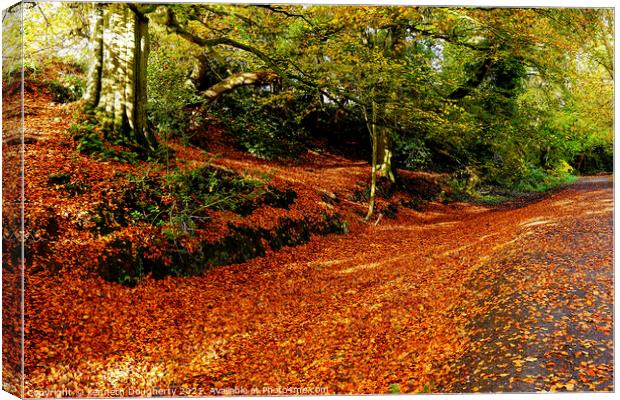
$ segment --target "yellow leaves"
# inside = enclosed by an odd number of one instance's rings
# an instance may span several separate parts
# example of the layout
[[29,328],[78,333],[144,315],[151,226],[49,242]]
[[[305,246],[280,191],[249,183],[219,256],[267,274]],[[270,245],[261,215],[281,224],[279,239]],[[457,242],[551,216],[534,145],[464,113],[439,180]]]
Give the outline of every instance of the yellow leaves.
[[534,362],[538,360],[536,357],[529,356],[523,359],[521,358],[520,357],[512,360],[513,365],[518,368],[521,368],[527,362]]
[[556,383],[550,386],[549,390],[553,392],[562,390],[569,391],[573,391],[575,390],[575,386],[577,382],[575,379],[572,379],[567,382],[563,383]]

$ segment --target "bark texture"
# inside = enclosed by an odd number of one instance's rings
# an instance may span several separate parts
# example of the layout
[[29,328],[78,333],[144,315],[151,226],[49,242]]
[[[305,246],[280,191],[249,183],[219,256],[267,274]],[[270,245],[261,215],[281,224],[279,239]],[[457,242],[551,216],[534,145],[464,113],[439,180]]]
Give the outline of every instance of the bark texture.
[[377,114],[376,103],[372,101],[370,116],[364,106],[362,109],[365,120],[371,139],[372,150],[371,169],[371,181],[369,197],[369,204],[367,214],[364,221],[368,221],[374,213],[376,195],[377,173],[378,150],[379,136],[377,122]]
[[148,20],[136,6],[132,7],[118,3],[109,4],[94,4],[93,21],[93,29],[90,44],[93,60],[88,76],[87,89],[85,97],[86,103],[102,113],[104,127],[116,137],[123,136],[131,142],[143,147],[155,148],[156,142],[148,129],[146,114],[146,73],[149,47]]

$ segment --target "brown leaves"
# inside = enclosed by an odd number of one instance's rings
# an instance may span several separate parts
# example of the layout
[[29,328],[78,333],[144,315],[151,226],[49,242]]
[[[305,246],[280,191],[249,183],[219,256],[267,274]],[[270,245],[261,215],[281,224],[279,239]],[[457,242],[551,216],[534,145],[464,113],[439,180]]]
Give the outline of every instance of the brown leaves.
[[[38,226],[56,218],[60,227],[45,258],[36,260],[47,269],[41,273],[27,272],[26,313],[26,387],[81,389],[195,387],[325,386],[333,393],[384,393],[397,386],[400,392],[442,391],[475,391],[612,390],[611,292],[611,231],[608,220],[586,214],[611,196],[611,191],[569,190],[527,207],[509,210],[490,210],[465,204],[445,205],[430,203],[425,213],[402,208],[395,220],[383,219],[377,227],[361,224],[354,211],[363,211],[366,205],[346,200],[330,205],[346,215],[352,224],[349,235],[316,237],[302,247],[287,247],[241,264],[216,268],[199,277],[148,279],[134,289],[107,282],[92,273],[92,260],[104,251],[106,243],[74,224],[79,212],[101,200],[95,194],[115,187],[114,172],[134,168],[120,163],[100,165],[51,142],[29,146],[27,157],[31,224]],[[273,174],[271,184],[280,188],[293,187],[299,197],[289,210],[264,207],[239,222],[265,228],[274,226],[280,216],[318,218],[328,209],[319,194],[330,190],[340,199],[349,199],[369,171],[366,164],[331,155],[309,153],[295,166],[254,159],[216,142],[215,147],[224,155],[213,162],[247,175]],[[67,171],[98,189],[71,198],[61,197],[44,183],[49,170]],[[177,153],[192,168],[203,164],[208,157],[195,149],[173,144]],[[146,242],[149,255],[157,253],[158,245],[143,238],[150,232],[144,224],[124,228],[123,235]],[[213,238],[221,236],[232,215],[214,212]],[[553,224],[526,225],[534,219],[553,220]],[[566,207],[554,203],[563,199],[576,200]]]
[[[588,191],[588,179],[584,179],[581,189],[568,190],[544,201],[540,205],[527,207],[521,211],[539,210],[537,220],[553,220],[554,224],[542,225],[522,224],[525,228],[515,244],[504,248],[502,257],[499,261],[503,274],[499,280],[482,283],[481,287],[490,286],[495,288],[494,297],[487,302],[490,306],[482,318],[484,324],[494,329],[482,330],[474,339],[479,342],[491,338],[492,342],[473,348],[474,356],[490,359],[485,371],[513,375],[509,381],[496,384],[487,381],[477,386],[479,390],[495,391],[500,390],[535,391],[548,390],[609,390],[613,387],[610,374],[599,370],[597,385],[588,380],[591,365],[605,366],[611,361],[613,346],[610,333],[605,329],[611,326],[610,301],[601,295],[611,289],[612,281],[611,263],[602,262],[611,255],[611,220],[589,216],[598,209],[605,209],[611,191]],[[457,386],[461,390],[467,391],[469,386]],[[548,203],[556,206],[547,211]],[[494,269],[491,262],[485,269]],[[506,368],[506,359],[513,368]],[[571,202],[565,203],[564,199],[572,198]],[[493,307],[493,303],[499,303],[500,307]],[[593,314],[593,308],[600,310]]]

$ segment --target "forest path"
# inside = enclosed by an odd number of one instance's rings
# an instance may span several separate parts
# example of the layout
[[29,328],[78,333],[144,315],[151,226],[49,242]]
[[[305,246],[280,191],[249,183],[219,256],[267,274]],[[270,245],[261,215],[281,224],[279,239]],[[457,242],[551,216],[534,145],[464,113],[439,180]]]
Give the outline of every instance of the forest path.
[[449,387],[450,392],[497,392],[510,391],[527,392],[556,390],[579,391],[602,391],[613,390],[613,191],[609,177],[585,177],[559,195],[557,200],[548,204],[550,213],[564,209],[574,210],[574,214],[558,218],[544,216],[520,223],[527,229],[519,238],[493,257],[493,261],[484,268],[487,274],[501,270],[501,275],[491,281],[478,281],[471,284],[475,289],[491,288],[494,297],[481,301],[493,304],[487,313],[473,320],[469,328],[477,346],[453,364],[453,369],[461,371]]
[[315,237],[306,245],[287,249],[237,265],[217,268],[200,277],[148,280],[134,288],[65,274],[36,278],[37,292],[28,291],[27,308],[31,329],[26,350],[26,387],[32,389],[52,385],[83,390],[175,388],[195,388],[182,394],[212,394],[214,389],[266,394],[278,388],[324,388],[330,393],[373,393],[425,391],[453,391],[612,390],[613,244],[612,240],[613,192],[609,178],[585,178],[551,196],[521,208],[493,209],[464,204],[428,210],[425,221],[410,219],[406,209],[394,220],[384,219],[377,225],[356,225],[348,235]]
[[[516,208],[489,208],[468,204],[430,205],[423,213],[401,208],[396,219],[382,218],[378,225],[355,224],[348,235],[315,237],[306,245],[282,250],[242,264],[216,268],[201,277],[148,280],[133,289],[86,276],[77,272],[26,274],[26,286],[38,289],[26,292],[26,389],[49,388],[83,390],[133,389],[177,388],[176,394],[211,394],[236,387],[242,393],[277,394],[277,388],[324,388],[330,393],[438,392],[572,390],[612,390],[613,228],[613,193],[609,177],[584,178],[547,198]],[[357,182],[365,180],[369,171],[366,164],[324,154],[311,154],[293,166],[271,163],[232,153],[224,145],[217,163],[238,170],[271,172],[282,179],[306,185],[309,191],[327,190],[346,200]],[[54,140],[27,148],[29,184],[44,187],[46,166],[66,149],[52,147],[66,133],[70,110],[40,101],[29,104],[28,128],[41,137],[49,133]],[[204,154],[194,149],[197,166],[204,162]],[[101,168],[85,158],[84,167]]]

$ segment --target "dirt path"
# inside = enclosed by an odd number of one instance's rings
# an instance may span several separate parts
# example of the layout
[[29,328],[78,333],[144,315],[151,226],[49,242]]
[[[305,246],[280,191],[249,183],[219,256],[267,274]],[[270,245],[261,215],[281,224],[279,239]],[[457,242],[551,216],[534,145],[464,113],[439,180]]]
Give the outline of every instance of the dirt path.
[[329,393],[369,393],[439,391],[613,390],[612,314],[613,306],[612,220],[613,192],[608,178],[586,179],[546,199],[519,209],[495,210],[465,205],[430,209],[423,222],[415,211],[402,210],[397,220],[384,220],[377,226],[358,226],[348,235],[313,238],[310,243],[241,264],[216,269],[202,277],[150,280],[132,289],[74,274],[39,274],[27,278],[27,285],[37,285],[38,290],[27,293],[26,391],[46,388],[82,390],[73,394],[107,394],[92,390],[129,389],[178,388],[174,394],[212,394],[214,389],[258,393],[292,387],[321,388]]

